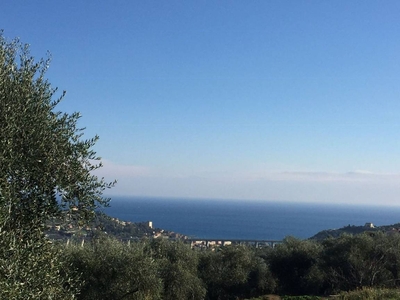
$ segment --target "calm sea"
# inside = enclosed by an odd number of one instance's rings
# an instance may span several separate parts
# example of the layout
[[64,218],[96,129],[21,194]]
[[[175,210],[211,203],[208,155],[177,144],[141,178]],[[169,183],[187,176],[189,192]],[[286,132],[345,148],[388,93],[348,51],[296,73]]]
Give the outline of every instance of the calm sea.
[[112,197],[111,207],[104,209],[105,213],[123,220],[135,222],[152,221],[154,227],[160,228],[199,238],[220,239],[259,239],[280,240],[287,236],[293,236],[299,238],[309,238],[321,230],[338,228],[349,225],[363,225],[367,222],[371,222],[377,225],[388,225],[400,222],[400,207],[355,206],[345,205],[275,202],[247,201],[230,200],[192,199],[187,200],[179,199],[132,197]]

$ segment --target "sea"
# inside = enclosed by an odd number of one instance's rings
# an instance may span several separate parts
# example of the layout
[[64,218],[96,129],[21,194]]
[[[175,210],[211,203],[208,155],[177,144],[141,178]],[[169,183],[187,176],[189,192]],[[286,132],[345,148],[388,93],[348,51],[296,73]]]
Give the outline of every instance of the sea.
[[400,223],[400,207],[356,205],[281,202],[275,201],[218,200],[214,199],[187,199],[136,197],[111,197],[110,207],[102,210],[107,214],[125,221],[138,222],[152,221],[154,227],[163,229],[183,234],[193,238],[206,239],[272,240],[280,241],[286,237],[291,236],[301,239],[306,239],[325,229],[337,229],[349,225],[361,226],[368,222],[378,226]]

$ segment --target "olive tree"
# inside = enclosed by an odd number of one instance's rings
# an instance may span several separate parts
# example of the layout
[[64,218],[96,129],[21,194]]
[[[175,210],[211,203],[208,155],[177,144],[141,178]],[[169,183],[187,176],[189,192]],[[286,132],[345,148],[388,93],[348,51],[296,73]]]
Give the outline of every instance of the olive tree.
[[204,285],[200,278],[198,276],[198,257],[196,252],[191,250],[187,245],[179,241],[175,242],[167,241],[163,239],[153,239],[147,246],[148,255],[154,259],[158,266],[158,270],[163,283],[163,295],[162,299],[168,300],[177,299],[184,299],[199,300],[204,299],[206,292]]
[[305,240],[300,240],[293,237],[286,237],[281,245],[280,244],[272,251],[267,259],[268,259],[272,273],[277,279],[279,283],[278,290],[279,293],[295,295],[310,294],[319,294],[323,289],[325,279],[325,275],[320,266],[320,258],[322,250],[322,246],[316,242]]
[[[23,44],[18,40],[8,41],[0,31],[0,230],[1,240],[0,259],[3,265],[0,270],[0,282],[10,286],[28,287],[27,281],[48,283],[51,276],[58,276],[55,272],[51,273],[47,265],[49,260],[40,260],[40,253],[31,249],[48,249],[42,253],[52,254],[44,234],[46,223],[50,218],[63,215],[74,221],[85,222],[93,216],[95,207],[107,205],[109,199],[103,198],[103,191],[113,185],[93,175],[92,171],[101,167],[101,163],[92,148],[98,138],[82,139],[83,129],[78,128],[77,123],[80,117],[79,113],[66,114],[55,110],[65,93],[55,99],[58,90],[53,88],[45,77],[46,71],[49,65],[49,59],[35,60],[30,54],[29,46]],[[34,273],[27,277],[15,275],[19,267],[26,267],[31,264],[44,272]],[[19,296],[14,295],[8,296],[3,289],[1,299],[30,299],[21,292]],[[50,295],[31,296],[36,299],[57,298]],[[14,259],[12,264],[6,264],[9,259]],[[4,265],[9,265],[11,269],[5,270]],[[50,273],[42,275],[47,269]],[[55,266],[54,261],[50,266]]]
[[376,233],[372,236],[366,233],[354,236],[348,235],[343,235],[336,239],[328,239],[323,241],[324,250],[322,254],[323,262],[324,267],[328,275],[329,282],[331,286],[331,292],[336,292],[340,290],[351,290],[364,287],[378,287],[382,286],[393,287],[397,279],[398,249],[399,242],[398,238],[390,236],[380,233]]
[[255,252],[248,247],[240,246],[229,246],[219,248],[218,251],[206,251],[200,253],[199,272],[200,277],[207,286],[207,292],[206,299],[241,299],[259,296],[272,291],[275,287],[275,283],[266,263],[261,258],[256,256]]
[[147,254],[143,243],[137,243],[127,244],[110,237],[99,235],[83,246],[71,244],[65,247],[64,252],[70,265],[71,271],[77,271],[82,274],[85,281],[82,287],[81,292],[77,299],[82,300],[90,300],[94,299],[103,300],[132,300],[161,299],[162,287],[162,280],[158,273],[158,264],[152,257]]

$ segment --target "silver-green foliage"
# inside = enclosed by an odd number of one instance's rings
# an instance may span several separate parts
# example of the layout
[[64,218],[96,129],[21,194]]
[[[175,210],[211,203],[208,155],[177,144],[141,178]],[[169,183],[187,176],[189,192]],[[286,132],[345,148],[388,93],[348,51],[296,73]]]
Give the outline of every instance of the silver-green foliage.
[[365,287],[397,287],[399,272],[398,268],[400,260],[399,252],[400,240],[399,236],[376,232],[372,235],[365,233],[357,236],[343,235],[336,239],[328,239],[323,242],[324,249],[322,256],[324,262],[323,267],[326,270],[328,281],[332,287],[333,292],[344,290],[348,290],[359,289]]
[[[60,272],[63,262],[44,235],[45,224],[50,218],[63,215],[68,216],[70,221],[85,222],[93,216],[93,210],[99,206],[107,205],[108,200],[102,197],[103,190],[113,185],[95,176],[90,172],[102,166],[92,148],[98,137],[86,140],[82,139],[83,130],[77,127],[78,113],[68,114],[56,111],[56,107],[65,94],[54,100],[56,89],[52,88],[45,75],[50,59],[37,61],[30,55],[29,46],[23,44],[17,40],[7,41],[0,30],[0,299],[62,299],[65,291],[75,291],[67,276],[61,276]],[[64,299],[72,299],[70,294]]]
[[155,260],[158,266],[158,272],[163,284],[163,291],[162,298],[166,300],[184,299],[199,300],[204,299],[206,292],[205,286],[198,275],[198,268],[199,260],[196,252],[190,249],[188,245],[179,241],[175,242],[167,241],[163,239],[153,239],[147,246],[147,254]]
[[66,300],[75,299],[76,294],[79,293],[80,283],[77,276],[62,273],[67,266],[60,252],[47,240],[43,236],[42,231],[31,231],[28,234],[20,231],[7,231],[1,230],[0,235],[0,299],[29,300],[45,299],[60,300]]
[[64,93],[58,99],[52,100],[56,91],[45,78],[45,73],[49,65],[49,59],[36,62],[30,55],[29,46],[23,45],[17,40],[9,42],[0,34],[0,190],[6,201],[3,205],[7,208],[7,217],[12,219],[13,226],[31,226],[34,221],[42,224],[62,207],[68,208],[75,207],[80,208],[76,213],[79,218],[88,219],[93,213],[93,209],[100,205],[107,204],[107,199],[102,198],[102,192],[113,184],[106,183],[90,172],[102,166],[92,148],[98,137],[86,140],[82,139],[83,131],[77,127],[77,122],[80,117],[79,113],[68,114],[56,111],[57,104],[62,100]]
[[162,289],[162,280],[158,273],[158,262],[146,253],[144,245],[139,243],[126,244],[110,237],[99,236],[95,238],[89,243],[85,243],[84,247],[77,245],[69,245],[64,248],[66,259],[69,263],[72,271],[76,270],[81,273],[85,281],[78,299],[83,300],[90,300],[94,299],[103,300],[152,300],[161,299]]

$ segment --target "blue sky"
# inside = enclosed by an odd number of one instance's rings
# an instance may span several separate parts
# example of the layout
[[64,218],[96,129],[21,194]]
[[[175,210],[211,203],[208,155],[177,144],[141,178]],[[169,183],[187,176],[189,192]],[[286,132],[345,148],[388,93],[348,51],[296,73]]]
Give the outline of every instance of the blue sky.
[[0,5],[0,26],[7,38],[19,37],[22,41],[30,44],[33,55],[40,59],[50,50],[53,60],[47,76],[52,84],[68,92],[59,109],[68,112],[81,111],[82,117],[80,125],[86,127],[86,138],[98,134],[101,138],[95,148],[106,164],[99,175],[120,181],[110,194],[202,198],[384,204],[398,205],[400,192],[400,21],[400,2],[396,1],[291,1],[15,1]]

